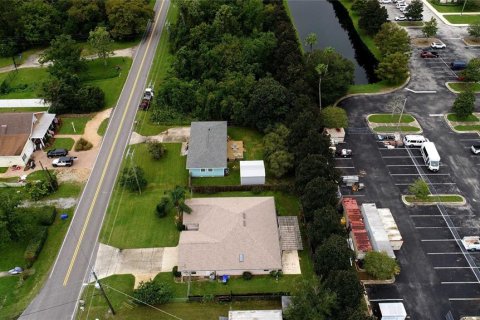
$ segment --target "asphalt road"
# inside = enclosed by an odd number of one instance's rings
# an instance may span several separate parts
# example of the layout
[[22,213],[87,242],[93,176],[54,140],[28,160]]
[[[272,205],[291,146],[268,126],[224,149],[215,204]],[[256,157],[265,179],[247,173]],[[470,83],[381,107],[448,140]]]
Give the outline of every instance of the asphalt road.
[[37,320],[66,319],[74,318],[83,286],[89,279],[98,247],[97,242],[98,237],[120,165],[131,133],[138,105],[144,90],[149,72],[162,31],[170,2],[169,0],[157,0],[155,7],[155,20],[150,32],[146,35],[139,46],[126,82],[113,113],[98,156],[92,172],[82,194],[69,229],[48,279],[38,295],[21,315],[20,319],[33,319]]

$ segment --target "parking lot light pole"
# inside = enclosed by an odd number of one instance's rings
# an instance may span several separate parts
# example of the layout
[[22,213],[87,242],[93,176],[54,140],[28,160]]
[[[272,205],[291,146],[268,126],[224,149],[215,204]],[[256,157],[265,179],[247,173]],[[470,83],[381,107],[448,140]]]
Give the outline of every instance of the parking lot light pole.
[[398,122],[397,123],[397,131],[399,131],[399,127],[400,125],[401,119],[403,115],[407,100],[407,98],[405,98],[404,101],[401,111]]

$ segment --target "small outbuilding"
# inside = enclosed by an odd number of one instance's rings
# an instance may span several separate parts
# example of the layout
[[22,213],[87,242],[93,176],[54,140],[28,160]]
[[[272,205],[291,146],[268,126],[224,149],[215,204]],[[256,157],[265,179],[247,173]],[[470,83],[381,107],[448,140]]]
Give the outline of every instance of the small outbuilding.
[[381,320],[405,320],[407,316],[407,314],[404,306],[403,303],[399,302],[394,302],[396,303],[379,303],[379,307],[381,314]]
[[263,160],[257,160],[253,161],[240,161],[240,171],[241,185],[261,185],[265,184],[265,168]]
[[228,320],[283,320],[282,310],[242,310],[240,311],[229,311],[229,315]]

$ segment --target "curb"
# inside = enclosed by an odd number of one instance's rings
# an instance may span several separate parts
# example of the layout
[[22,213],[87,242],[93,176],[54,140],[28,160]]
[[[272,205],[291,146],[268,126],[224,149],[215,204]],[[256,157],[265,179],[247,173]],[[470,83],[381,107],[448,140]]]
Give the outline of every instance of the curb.
[[359,280],[365,285],[378,285],[387,284],[391,284],[395,283],[395,277],[391,278],[393,279],[383,280]]
[[460,81],[448,81],[444,83],[446,84],[445,85],[447,89],[451,92],[455,94],[458,94],[462,92],[458,91],[457,91],[453,89],[448,85],[451,83],[463,83]]
[[[389,127],[391,123],[378,123],[370,122],[369,117],[373,115],[380,114],[378,113],[374,113],[366,115],[366,119],[368,126],[372,132],[372,133],[376,134],[389,133],[391,134],[393,132],[387,132],[375,131],[376,125],[379,125],[376,127],[386,126],[384,127]],[[413,122],[404,124],[406,126],[413,127],[419,129],[419,131],[408,133],[410,132],[403,132],[402,130],[398,130],[402,133],[407,134],[421,134],[423,133],[423,129],[420,125],[416,118],[412,115],[410,115],[414,120]],[[390,127],[394,127],[397,125],[395,124],[394,124]],[[415,124],[417,125],[411,125],[411,123]]]
[[[443,14],[439,12],[426,0],[422,0],[422,1],[424,4],[426,6],[432,11],[434,15],[444,23],[447,25],[454,27],[467,27],[470,25],[468,24],[453,24],[448,21],[444,16]],[[453,15],[458,14],[460,13],[453,13]]]
[[[460,134],[469,133],[475,133],[479,134],[479,132],[475,130],[461,131],[456,130],[454,127],[453,125],[452,127],[451,121],[449,121],[447,117],[448,117],[449,114],[454,114],[452,113],[446,113],[448,114],[444,114],[444,119],[447,124],[450,128],[450,129],[456,133]],[[478,115],[474,113],[474,115],[478,116]]]
[[467,43],[465,39],[467,38],[462,38],[462,41],[466,46],[476,48],[476,47],[480,47],[480,43],[479,45],[472,45]]
[[440,205],[439,204],[446,206],[453,206],[457,207],[466,205],[466,198],[459,194],[439,194],[436,196],[451,195],[459,196],[462,198],[462,202],[417,202],[413,203],[406,200],[407,195],[402,195],[401,198],[402,202],[408,207],[419,206]]

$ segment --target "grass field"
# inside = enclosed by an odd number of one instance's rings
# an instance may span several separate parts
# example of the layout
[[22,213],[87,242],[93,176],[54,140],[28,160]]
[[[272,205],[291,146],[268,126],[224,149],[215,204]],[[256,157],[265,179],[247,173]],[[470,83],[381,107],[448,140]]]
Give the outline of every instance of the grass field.
[[[437,2],[429,0],[429,2],[438,12],[443,13],[457,13],[455,12],[462,13],[463,3],[455,4],[438,4]],[[466,7],[465,8],[464,12],[475,12],[480,11],[480,7],[474,4],[476,3],[472,1],[467,3],[471,5],[464,6]]]
[[444,19],[445,17],[450,23],[457,24],[469,24],[480,23],[480,15],[444,15]]
[[401,132],[420,132],[420,129],[416,127],[410,126],[399,126],[397,129],[397,126],[381,126],[373,128],[374,131],[378,133],[388,133],[400,131]]
[[[42,49],[35,48],[34,49],[30,49],[25,51],[20,54],[15,55],[15,61],[17,65],[17,66],[23,64],[32,54],[36,53]],[[0,57],[0,68],[5,67],[11,65],[13,66],[13,61],[11,57]]]
[[[48,237],[43,249],[33,267],[34,273],[24,281],[22,282],[19,277],[10,277],[0,278],[0,300],[2,303],[0,310],[0,318],[3,319],[17,318],[20,314],[41,288],[56,257],[70,222],[72,218],[65,221],[61,220],[58,215],[53,225],[49,227]],[[9,245],[8,250],[4,250],[0,251],[0,270],[7,270],[15,266],[23,264],[23,253],[27,243],[23,244],[17,244]],[[62,212],[67,212],[71,218],[74,210],[62,210]]]
[[398,21],[397,24],[404,27],[420,27],[424,25],[424,22],[422,21]]
[[191,178],[192,185],[197,186],[201,186],[224,185],[240,185],[240,165],[238,160],[234,162],[230,162],[227,164],[229,169],[229,175],[222,177],[207,177]]
[[[174,302],[158,306],[162,310],[184,320],[216,319],[220,316],[227,316],[229,310],[261,310],[278,309],[282,307],[280,301],[246,301],[244,302],[218,303]],[[134,280],[133,275],[110,276],[103,281],[106,292],[111,301],[114,308],[117,312],[115,319],[131,319],[148,320],[152,319],[167,320],[173,319],[172,317],[152,308],[145,306],[140,306],[133,302],[127,295],[132,296]],[[109,317],[108,313],[108,306],[103,298],[93,286],[89,285],[84,291],[83,299],[87,306],[83,312],[79,311],[77,319],[104,319]]]
[[244,160],[262,160],[264,151],[263,146],[263,138],[262,134],[255,130],[250,128],[238,127],[228,127],[227,132],[229,137],[233,140],[240,140],[244,142],[244,147],[245,151],[244,156]]
[[71,150],[75,142],[74,139],[70,138],[55,138],[54,141],[53,145],[46,150],[47,151],[53,149],[62,149]]
[[400,115],[382,114],[374,114],[369,116],[368,115],[368,120],[373,123],[398,123],[400,119],[400,124],[401,123],[410,123],[415,121],[414,117],[410,115],[406,114],[402,115],[401,120]]
[[[134,152],[133,161],[145,171],[145,176],[149,183],[141,195],[124,190],[117,184],[114,190],[100,238],[100,242],[121,248],[132,248],[177,246],[179,234],[174,223],[174,213],[172,212],[166,217],[159,219],[155,213],[155,206],[159,202],[165,191],[172,189],[177,185],[183,186],[187,185],[188,174],[185,168],[187,158],[180,156],[181,144],[164,144],[167,150],[166,156],[158,161],[153,160],[148,152],[146,143],[132,146],[130,152]],[[130,159],[124,159],[123,167],[132,165]]]
[[458,82],[455,82],[446,84],[452,89],[456,91],[462,92],[467,90],[468,89],[472,90],[474,92],[480,92],[480,83],[472,83]]
[[480,131],[480,125],[458,125],[453,128],[458,131]]
[[369,93],[378,93],[387,91],[399,87],[397,86],[388,84],[386,81],[382,81],[374,83],[368,84],[351,85],[348,90],[348,94]]
[[41,84],[48,79],[48,74],[46,68],[27,68],[23,69],[19,69],[18,71],[13,71],[5,73],[0,73],[0,83],[7,79],[9,84],[12,89],[12,92],[0,96],[1,99],[19,99],[36,98],[40,97]]
[[139,111],[136,116],[137,123],[134,127],[134,131],[142,135],[146,136],[150,136],[157,135],[166,130],[170,128],[177,127],[186,126],[190,126],[190,123],[168,124],[161,124],[161,125],[151,122],[150,117],[151,111],[150,110],[146,111]]
[[438,195],[440,196],[431,195],[426,199],[424,200],[416,199],[416,197],[412,195],[413,196],[407,196],[405,197],[406,201],[411,202],[463,202],[463,198],[461,196],[457,195]]
[[480,121],[480,119],[474,115],[473,114],[468,116],[466,119],[459,119],[456,114],[452,113],[447,115],[447,119],[450,121],[457,122],[475,122]]
[[97,131],[98,135],[103,136],[104,136],[105,133],[109,122],[109,118],[107,118],[103,120],[99,127]]
[[8,167],[0,167],[0,174],[5,173],[8,169]]
[[92,117],[90,116],[78,117],[72,117],[62,116],[61,118],[60,116],[61,122],[62,124],[58,133],[59,134],[77,134],[79,135],[84,133],[85,127],[88,121],[92,119]]

